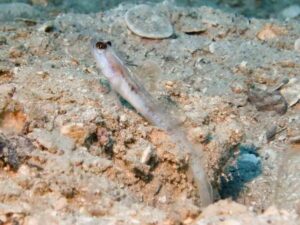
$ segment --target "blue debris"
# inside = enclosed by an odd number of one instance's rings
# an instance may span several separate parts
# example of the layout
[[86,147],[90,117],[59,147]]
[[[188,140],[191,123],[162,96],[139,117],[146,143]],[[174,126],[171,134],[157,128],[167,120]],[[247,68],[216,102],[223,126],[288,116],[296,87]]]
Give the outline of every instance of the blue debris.
[[231,164],[225,168],[226,177],[221,177],[221,187],[220,194],[222,198],[226,198],[231,197],[235,200],[239,195],[239,193],[243,190],[246,183],[251,181],[262,173],[262,168],[260,156],[257,152],[257,148],[253,145],[240,145],[239,148],[239,154],[233,159]]

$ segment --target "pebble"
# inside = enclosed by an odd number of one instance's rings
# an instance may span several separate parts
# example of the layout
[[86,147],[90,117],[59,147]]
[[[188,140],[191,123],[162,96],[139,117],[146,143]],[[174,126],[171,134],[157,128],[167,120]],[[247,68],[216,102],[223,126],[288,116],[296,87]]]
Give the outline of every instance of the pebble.
[[296,4],[292,5],[284,9],[283,10],[281,13],[281,15],[285,18],[290,19],[298,17],[300,14],[300,6]]
[[21,165],[18,170],[18,174],[22,176],[29,177],[31,176],[29,175],[31,175],[29,166],[25,165]]
[[167,202],[167,197],[165,195],[158,198],[158,200],[159,202],[163,204]]
[[175,82],[171,81],[167,81],[165,84],[165,88],[168,90],[171,90],[175,88],[176,87]]
[[149,146],[143,151],[142,156],[140,160],[141,163],[146,164],[147,164],[152,156],[153,156],[154,152],[152,146]]
[[267,129],[265,135],[267,142],[268,142],[274,139],[275,136],[278,130],[276,125],[273,125]]
[[172,87],[175,83],[172,81],[167,81],[166,84],[166,86],[168,86]]
[[125,114],[121,114],[123,115],[120,115],[119,121],[122,123],[126,123],[128,120],[127,116]]
[[215,43],[211,43],[209,46],[209,52],[213,54],[215,53],[216,48]]
[[128,27],[131,31],[139,36],[147,38],[157,39],[161,39],[170,37],[173,33],[173,28],[171,23],[168,17],[158,9],[143,4],[134,7],[126,12],[125,16],[125,20]]

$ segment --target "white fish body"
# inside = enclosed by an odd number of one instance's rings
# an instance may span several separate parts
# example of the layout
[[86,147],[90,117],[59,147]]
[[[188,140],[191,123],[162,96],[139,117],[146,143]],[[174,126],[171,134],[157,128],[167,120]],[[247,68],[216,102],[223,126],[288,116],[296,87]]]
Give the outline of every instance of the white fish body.
[[205,173],[204,169],[201,164],[202,152],[196,150],[193,146],[187,139],[183,131],[179,126],[180,123],[165,111],[164,107],[157,103],[154,99],[132,75],[127,68],[113,50],[110,42],[96,41],[92,40],[92,52],[98,66],[109,81],[112,88],[125,99],[143,116],[149,121],[160,128],[167,131],[170,135],[175,143],[179,145],[180,149],[184,149],[190,156],[190,169],[191,175],[196,183],[201,198],[202,206],[206,206],[212,202],[212,190]]

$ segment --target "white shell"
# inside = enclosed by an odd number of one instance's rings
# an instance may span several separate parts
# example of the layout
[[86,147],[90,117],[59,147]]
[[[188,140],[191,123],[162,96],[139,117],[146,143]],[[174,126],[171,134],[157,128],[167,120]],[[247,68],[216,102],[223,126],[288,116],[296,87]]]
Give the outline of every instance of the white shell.
[[170,37],[173,33],[173,28],[169,19],[164,13],[159,10],[154,8],[147,5],[138,5],[127,11],[125,15],[125,20],[128,27],[131,31],[139,36],[148,38],[157,39],[161,39]]

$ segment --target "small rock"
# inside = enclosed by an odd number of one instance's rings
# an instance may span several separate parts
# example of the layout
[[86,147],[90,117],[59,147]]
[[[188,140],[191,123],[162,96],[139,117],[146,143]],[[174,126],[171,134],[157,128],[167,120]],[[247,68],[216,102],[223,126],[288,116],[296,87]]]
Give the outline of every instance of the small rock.
[[158,200],[160,203],[165,204],[167,201],[167,197],[165,195],[160,197],[159,196]]
[[154,8],[147,5],[138,5],[127,11],[125,18],[126,23],[129,29],[134,33],[142,37],[157,39],[161,39],[170,37],[173,33],[173,28],[169,19],[166,15],[159,10]]
[[274,125],[269,128],[267,130],[265,134],[266,139],[268,142],[274,139],[275,136],[277,132],[277,127],[278,126]]
[[27,165],[21,165],[19,169],[18,168],[18,173],[20,176],[29,177],[30,177],[31,173],[29,172],[31,172],[29,166]]
[[240,68],[245,69],[247,67],[248,63],[247,61],[242,61],[239,66]]
[[258,89],[250,89],[248,93],[248,98],[251,103],[255,105],[257,110],[260,111],[275,111],[279,114],[284,114],[287,110],[288,106],[286,101],[284,97],[278,91],[274,91],[270,92]]
[[295,4],[293,5],[292,5],[284,9],[283,10],[281,13],[281,15],[285,18],[290,19],[298,17],[300,14],[300,6]]
[[167,81],[165,85],[167,88],[167,86],[171,88],[172,87],[173,87],[175,83],[173,82],[175,81]]
[[154,153],[152,146],[149,146],[143,151],[142,156],[140,162],[144,164],[147,164],[153,155]]
[[[152,146],[148,144],[150,143],[145,142],[141,144],[143,145],[138,145],[131,148],[127,152],[125,157],[125,161],[126,163],[135,175],[137,177],[145,181],[147,181],[152,178],[151,177],[151,169],[155,163],[156,159],[153,157],[155,157],[154,152]],[[140,150],[144,149],[144,151]]]
[[0,134],[0,156],[1,162],[3,159],[3,162],[8,164],[9,165],[14,169],[18,169],[20,162],[18,155],[18,153],[15,147],[11,141],[12,140],[7,139],[5,136]]
[[126,123],[128,119],[126,115],[127,114],[124,114],[120,115],[119,121],[122,123]]
[[209,52],[213,54],[215,53],[215,47],[216,49],[215,43],[211,43],[209,46]]
[[300,52],[300,38],[296,40],[294,44],[294,49],[299,52]]

